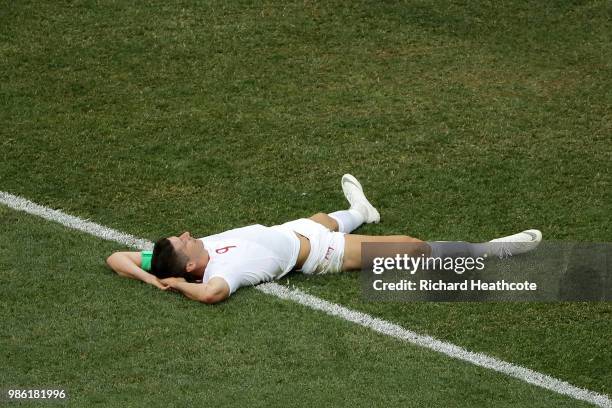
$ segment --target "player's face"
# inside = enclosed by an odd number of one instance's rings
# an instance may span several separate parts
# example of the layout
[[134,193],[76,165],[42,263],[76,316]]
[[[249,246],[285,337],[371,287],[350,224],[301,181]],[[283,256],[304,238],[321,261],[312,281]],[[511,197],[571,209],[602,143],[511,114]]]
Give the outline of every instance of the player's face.
[[197,257],[201,253],[202,245],[200,241],[192,237],[189,232],[185,232],[177,237],[175,236],[168,238],[172,244],[176,251],[183,254],[187,256],[190,260]]

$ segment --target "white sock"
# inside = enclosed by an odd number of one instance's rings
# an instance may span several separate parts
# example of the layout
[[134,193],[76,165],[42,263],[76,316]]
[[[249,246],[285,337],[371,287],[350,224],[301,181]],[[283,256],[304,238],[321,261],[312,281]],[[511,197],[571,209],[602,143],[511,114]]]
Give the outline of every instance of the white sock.
[[356,229],[364,223],[365,219],[364,215],[360,212],[354,209],[350,209],[348,210],[337,211],[329,214],[330,217],[337,221],[339,228],[339,232],[345,233],[349,233]]

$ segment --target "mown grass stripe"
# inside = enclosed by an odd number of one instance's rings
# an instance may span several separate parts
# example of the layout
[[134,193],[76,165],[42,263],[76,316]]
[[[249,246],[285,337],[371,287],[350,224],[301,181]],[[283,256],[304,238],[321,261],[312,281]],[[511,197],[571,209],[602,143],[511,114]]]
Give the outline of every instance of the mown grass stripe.
[[[255,287],[264,293],[295,302],[308,307],[362,326],[388,336],[403,340],[408,342],[478,366],[502,373],[539,387],[602,407],[612,408],[612,401],[608,396],[575,386],[559,379],[501,360],[479,353],[472,352],[451,343],[445,342],[429,336],[416,333],[393,323],[324,300],[295,289],[289,289],[275,283],[267,283]],[[151,248],[152,242],[73,216],[40,205],[18,196],[5,192],[0,192],[0,203],[19,211],[23,211],[106,240],[117,242],[129,247],[142,250]]]

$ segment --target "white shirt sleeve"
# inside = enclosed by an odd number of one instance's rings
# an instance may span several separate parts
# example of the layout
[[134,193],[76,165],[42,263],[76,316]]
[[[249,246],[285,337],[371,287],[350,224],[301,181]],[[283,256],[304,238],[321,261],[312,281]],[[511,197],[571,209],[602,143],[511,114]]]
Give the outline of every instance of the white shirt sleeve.
[[228,270],[223,272],[217,272],[211,275],[209,280],[213,278],[218,277],[222,278],[228,285],[230,290],[230,295],[234,293],[241,285],[241,278],[239,273],[228,273]]
[[271,272],[279,269],[277,260],[273,257],[261,255],[239,262],[226,263],[215,265],[215,270],[213,270],[208,279],[219,276],[224,279],[227,283],[230,289],[230,294],[232,294],[241,287],[248,286],[253,286],[263,282],[272,281],[275,275]]

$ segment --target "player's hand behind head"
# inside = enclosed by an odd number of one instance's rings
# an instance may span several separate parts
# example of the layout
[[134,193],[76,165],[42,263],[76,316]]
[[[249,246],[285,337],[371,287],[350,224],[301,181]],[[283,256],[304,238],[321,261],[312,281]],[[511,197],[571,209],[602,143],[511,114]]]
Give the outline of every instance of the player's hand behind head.
[[159,279],[160,282],[170,288],[176,283],[181,282],[186,282],[186,280],[182,277],[168,277],[170,278]]
[[170,288],[170,286],[166,283],[162,282],[161,280],[156,277],[155,277],[149,281],[149,283],[158,288],[162,290],[169,290]]

